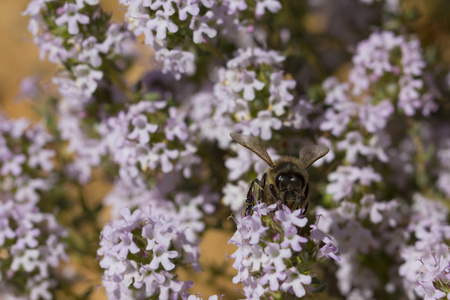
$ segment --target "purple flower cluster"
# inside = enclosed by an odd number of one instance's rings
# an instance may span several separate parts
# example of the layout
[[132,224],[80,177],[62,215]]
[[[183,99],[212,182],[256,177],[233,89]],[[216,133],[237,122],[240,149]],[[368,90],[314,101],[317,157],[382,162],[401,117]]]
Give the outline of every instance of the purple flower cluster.
[[[57,110],[60,117],[58,121],[58,127],[61,137],[68,142],[67,151],[75,155],[72,163],[67,164],[66,170],[69,175],[82,183],[88,182],[91,178],[92,168],[98,166],[105,151],[98,140],[87,133],[91,131],[86,126],[86,107],[98,101],[95,94],[101,88],[102,80],[111,75],[103,73],[102,66],[111,64],[119,68],[124,63],[119,60],[131,55],[131,34],[117,24],[105,23],[105,17],[98,8],[98,0],[79,0],[74,3],[68,3],[59,1],[35,0],[30,2],[23,14],[30,16],[29,29],[34,37],[35,44],[39,47],[41,59],[45,58],[47,54],[50,61],[56,64],[65,64],[66,69],[61,71],[51,80],[56,86],[61,98],[58,103]],[[90,29],[93,23],[99,26],[94,29],[104,28],[101,39],[97,37],[96,32]],[[65,29],[68,33],[61,31],[61,28]]]
[[[194,238],[196,233],[201,233],[204,229],[205,225],[202,220],[205,213],[210,214],[215,211],[215,205],[218,201],[218,195],[205,188],[199,194],[193,194],[185,192],[179,192],[171,199],[164,196],[168,194],[174,193],[177,181],[173,176],[166,175],[170,177],[165,177],[154,186],[150,188],[125,181],[119,179],[114,185],[112,190],[108,193],[104,200],[105,204],[111,207],[111,216],[112,220],[120,218],[120,212],[123,207],[131,207],[144,209],[149,205],[157,207],[164,211],[165,215],[176,219],[185,225],[186,231],[191,231],[190,235]],[[165,180],[171,181],[167,184]]]
[[404,247],[401,251],[401,256],[404,262],[399,269],[399,273],[403,278],[403,284],[410,297],[414,297],[414,293],[420,297],[427,299],[441,299],[445,297],[450,297],[450,252],[448,246],[448,242],[450,239],[450,226],[447,221],[448,209],[441,203],[425,197],[419,194],[415,194],[413,199],[414,201],[413,212],[410,225],[407,231],[409,238],[413,245]]
[[[258,299],[264,295],[266,296],[279,291],[292,294],[298,297],[302,297],[311,292],[306,289],[312,282],[311,266],[322,257],[340,260],[336,255],[337,249],[333,244],[331,238],[322,233],[315,225],[311,226],[312,230],[304,233],[310,238],[299,235],[300,231],[304,230],[308,220],[302,215],[300,210],[291,211],[284,205],[277,210],[278,204],[274,204],[268,207],[264,202],[254,207],[254,215],[246,216],[239,221],[236,232],[229,242],[237,246],[238,250],[230,256],[235,259],[233,266],[239,273],[232,279],[235,284],[239,282],[243,283],[243,292],[248,299]],[[312,243],[311,251],[307,250],[302,244]]]
[[[380,288],[380,280],[371,268],[358,261],[358,255],[369,255],[373,253],[386,253],[394,258],[404,243],[404,229],[400,226],[406,216],[404,203],[400,203],[396,200],[384,201],[377,201],[374,194],[367,194],[362,197],[358,204],[343,200],[338,207],[329,211],[319,206],[315,211],[324,217],[319,224],[320,229],[334,237],[337,247],[339,247],[341,260],[338,264],[336,275],[340,292],[349,299],[373,299],[375,290]],[[395,264],[390,264],[388,274],[389,278],[395,278],[398,273],[399,261],[395,259]],[[384,287],[388,291],[393,292],[400,287],[398,282],[392,280],[389,286]],[[369,224],[375,225],[376,229],[368,225]],[[363,278],[370,278],[369,281]]]
[[[198,234],[205,230],[204,215],[213,213],[219,196],[205,189],[199,195],[192,195],[185,192],[179,192],[171,199],[167,199],[164,195],[174,192],[178,180],[173,177],[163,177],[156,185],[150,188],[143,182],[119,179],[114,185],[113,189],[104,199],[105,204],[111,207],[111,216],[114,221],[103,228],[102,238],[98,254],[103,257],[100,264],[105,270],[103,278],[103,285],[111,299],[120,299],[124,297],[145,298],[156,295],[159,299],[185,298],[189,295],[186,290],[192,286],[192,282],[181,282],[176,279],[176,267],[180,265],[189,265],[197,272],[202,270],[198,262],[199,254],[197,249],[198,241]],[[132,207],[137,208],[131,215],[130,209],[123,207]]]
[[[393,149],[388,124],[397,114],[412,117],[421,111],[423,116],[427,116],[437,108],[432,95],[425,86],[423,77],[425,65],[419,41],[413,37],[397,36],[390,31],[375,32],[366,40],[358,44],[347,82],[339,82],[334,76],[322,83],[326,94],[325,103],[329,105],[319,126],[320,130],[331,132],[331,139],[321,137],[322,143],[334,148],[338,156],[340,151],[345,153],[346,166],[339,166],[329,174],[326,191],[333,200],[340,202],[338,207],[332,210],[317,208],[317,213],[326,216],[321,224],[323,231],[334,236],[341,253],[341,261],[336,275],[340,292],[349,299],[373,299],[376,290],[381,288],[381,281],[373,270],[356,259],[357,254],[369,255],[375,251],[392,256],[401,251],[402,259],[393,259],[392,264],[384,266],[392,280],[383,288],[389,295],[404,290],[411,299],[418,295],[430,299],[438,299],[446,290],[430,288],[445,285],[447,281],[440,279],[446,276],[447,254],[440,249],[435,257],[430,253],[443,247],[443,241],[448,240],[447,227],[441,222],[435,230],[414,220],[418,217],[402,199],[380,201],[373,183],[381,183],[388,179],[373,166],[360,167],[366,162],[375,159],[390,164],[405,182],[415,168],[411,163],[417,147],[408,139],[394,142],[399,149]],[[446,149],[443,145],[436,155],[441,163],[438,185],[445,193],[446,167]],[[432,204],[426,199],[416,206],[419,211]],[[418,240],[414,246],[406,246],[412,239],[406,237],[413,233]],[[421,243],[421,238],[428,229],[430,239]],[[429,211],[422,216],[425,223],[432,217]],[[403,283],[395,278],[399,275],[403,277]],[[445,218],[447,212],[443,211],[440,219]],[[368,282],[359,278],[372,278]],[[423,199],[416,195],[413,200]],[[411,217],[410,224],[404,222]],[[425,260],[419,261],[423,254]],[[435,293],[438,297],[432,298]]]
[[[164,298],[169,294],[180,295],[190,284],[176,281],[172,265],[167,262],[173,260],[177,263],[191,264],[198,272],[197,233],[204,230],[205,225],[201,219],[205,213],[212,213],[217,196],[206,191],[196,196],[185,193],[168,196],[175,188],[180,179],[178,175],[189,178],[193,175],[192,166],[199,163],[199,159],[195,154],[197,149],[187,124],[187,114],[185,110],[167,106],[167,102],[148,100],[148,95],[142,95],[141,101],[129,102],[128,97],[110,82],[118,82],[111,69],[123,69],[132,53],[129,49],[130,33],[120,25],[106,22],[106,15],[97,7],[98,1],[80,1],[76,3],[44,2],[33,1],[25,13],[31,16],[30,24],[35,26],[32,30],[36,44],[40,47],[42,59],[48,53],[50,61],[64,64],[65,70],[60,71],[53,79],[61,98],[56,108],[58,115],[58,133],[61,139],[67,142],[67,153],[72,154],[65,168],[66,173],[83,185],[92,179],[92,169],[107,164],[117,169],[114,179],[114,188],[103,201],[112,207],[112,217],[116,218],[123,207],[132,207],[141,211],[149,205],[149,199],[153,199],[152,206],[160,208],[159,212],[151,211],[160,222],[155,224],[159,227],[162,223],[161,214],[179,229],[168,229],[160,234],[167,237],[155,248],[154,264],[146,266],[160,272],[153,277],[147,277],[147,287],[136,292],[136,298],[155,293]],[[176,71],[180,73],[191,73],[193,54],[173,49],[165,53],[162,47],[156,55],[165,55],[163,71]],[[166,32],[160,22],[166,20],[167,32],[174,32],[175,28],[161,12],[168,12],[172,1],[152,3],[152,9],[158,10],[157,18],[147,25],[154,26],[157,37],[161,39]],[[105,273],[105,285],[112,296],[119,293],[109,280],[114,280],[118,286],[127,285],[130,275],[120,277],[123,282],[118,282],[118,275],[111,279],[112,270]],[[172,3],[180,8],[180,20],[187,17],[186,13],[197,15],[194,8],[183,7],[185,3]],[[119,251],[118,255],[123,258],[125,251],[135,252],[135,248],[124,250],[117,247],[112,250]],[[177,239],[177,250],[170,250],[163,247],[175,247],[170,239]],[[161,270],[155,263],[161,254]],[[60,26],[68,31],[51,30],[56,26]],[[121,244],[132,243],[127,238],[130,232]],[[167,176],[172,176],[171,184],[167,184]],[[5,172],[15,166],[5,166]],[[205,28],[194,31],[208,32]],[[180,253],[175,260],[174,251]],[[15,164],[22,164],[21,157]],[[171,251],[166,260],[165,253]],[[35,183],[35,190],[40,187]],[[170,284],[164,289],[164,284]],[[138,289],[137,284],[132,288]]]
[[[171,73],[178,81],[183,74],[190,74],[195,71],[195,57],[191,52],[184,50],[190,45],[206,43],[220,34],[227,38],[237,32],[245,30],[246,21],[242,16],[247,13],[252,13],[257,17],[261,17],[267,11],[274,13],[281,9],[281,5],[278,0],[269,0],[257,1],[255,5],[248,5],[245,0],[233,1],[229,0],[216,3],[210,0],[195,0],[179,1],[173,0],[163,1],[122,0],[118,2],[127,8],[126,19],[129,28],[138,36],[144,34],[146,43],[155,49],[155,59],[164,73]],[[181,31],[183,35],[177,35]]]
[[[397,36],[393,33],[388,31],[384,31],[379,33],[374,33],[366,40],[358,44],[356,54],[353,58],[353,62],[354,66],[351,71],[349,77],[350,82],[353,86],[352,93],[357,96],[362,94],[362,91],[367,90],[371,85],[375,85],[390,77],[395,78],[390,80],[397,83],[396,93],[390,96],[386,93],[386,98],[393,102],[395,101],[399,110],[403,111],[406,115],[411,116],[415,114],[417,110],[422,110],[422,114],[427,116],[437,108],[430,96],[423,93],[424,83],[421,77],[425,64],[422,55],[420,43],[416,38],[412,37]],[[400,57],[392,57],[396,51],[400,52]]]
[[[52,159],[55,155],[55,151],[47,147],[52,140],[42,123],[31,127],[31,123],[26,119],[10,120],[0,114],[0,175],[4,184],[8,178],[10,183],[4,186],[3,192],[8,191],[16,194],[15,199],[20,202],[30,202],[35,203],[40,199],[36,193],[38,189],[47,190],[50,184],[49,179],[42,175],[48,174],[55,168]],[[32,169],[31,175],[23,171],[26,169]]]
[[3,254],[0,269],[1,282],[0,288],[6,298],[26,297],[28,299],[52,299],[52,291],[56,285],[54,277],[55,270],[63,260],[67,260],[66,247],[61,241],[67,234],[65,230],[56,220],[54,215],[42,212],[38,206],[41,201],[42,193],[47,191],[53,187],[54,178],[53,174],[54,166],[52,159],[56,152],[47,147],[53,140],[42,124],[32,125],[24,119],[10,120],[0,114],[0,250]]
[[[349,74],[348,82],[339,82],[334,76],[328,79],[322,84],[326,94],[325,103],[331,106],[325,110],[324,117],[319,126],[322,131],[329,131],[334,137],[342,137],[345,133],[345,139],[336,144],[337,150],[346,150],[346,160],[351,164],[355,163],[360,155],[370,160],[376,159],[385,163],[389,161],[388,151],[391,144],[389,136],[383,133],[395,110],[395,106],[407,116],[413,116],[419,110],[425,117],[438,108],[433,100],[433,94],[426,89],[422,76],[425,65],[422,55],[419,41],[413,37],[397,36],[388,31],[374,33],[366,40],[359,43],[353,58],[353,65]],[[374,89],[376,93],[368,92]],[[366,135],[360,134],[367,131]]]
[[[2,193],[0,204],[0,249],[5,256],[0,267],[0,275],[2,279],[0,289],[4,292],[2,296],[14,298],[25,296],[29,299],[52,299],[51,290],[56,287],[56,281],[52,278],[56,269],[62,261],[68,260],[64,244],[60,241],[68,234],[58,223],[53,215],[48,213],[42,213],[32,202],[19,203],[11,199],[5,198]],[[22,284],[24,279],[27,284]]]
[[[75,59],[81,62],[85,62],[93,69],[100,67],[102,63],[102,57],[111,53],[118,54],[124,54],[125,46],[129,40],[126,32],[123,31],[118,24],[111,24],[106,33],[104,40],[98,41],[96,37],[88,34],[84,37],[87,27],[94,15],[96,6],[99,4],[99,0],[90,0],[86,1],[78,0],[77,3],[63,3],[53,0],[32,0],[23,14],[29,16],[30,20],[28,29],[33,34],[35,43],[39,46],[41,59],[43,59],[48,53],[48,58],[51,62],[58,63],[64,63],[71,59]],[[51,33],[53,28],[67,26],[66,29],[69,36],[57,35]],[[100,17],[97,13],[96,18]]]
[[[324,88],[327,93],[325,101],[330,107],[324,112],[324,119],[320,124],[321,131],[329,131],[333,136],[342,137],[346,131],[345,139],[339,141],[336,145],[337,150],[346,151],[346,160],[353,165],[358,160],[358,154],[370,160],[376,158],[383,162],[388,162],[388,157],[386,152],[390,144],[389,138],[383,132],[391,115],[393,114],[394,109],[390,101],[384,100],[376,104],[371,104],[370,96],[364,97],[368,100],[362,103],[357,101],[351,100],[349,94],[349,85],[346,83],[340,83],[333,77],[326,80],[323,85]],[[367,131],[370,135],[363,136],[360,131]]]
[[[295,81],[285,75],[278,69],[285,58],[276,51],[265,51],[259,48],[249,48],[245,50],[239,49],[234,58],[228,61],[226,68],[218,68],[217,73],[217,78],[213,78],[215,83],[213,87],[212,96],[210,91],[194,95],[191,99],[193,121],[205,124],[198,128],[200,136],[208,140],[218,140],[220,148],[228,148],[230,140],[229,132],[238,131],[260,137],[264,140],[271,140],[272,132],[281,128],[283,124],[282,117],[287,120],[286,108],[293,106],[294,102],[294,97],[291,91],[295,86]],[[268,75],[263,75],[266,68],[277,70]],[[213,102],[206,106],[201,105],[207,101]]]
[[444,254],[440,254],[437,258],[434,253],[432,254],[434,261],[431,263],[426,263],[422,261],[423,266],[424,270],[418,280],[418,285],[415,289],[416,294],[427,299],[441,299],[446,296],[449,297],[450,293],[450,261],[449,257],[450,253],[446,247]]
[[[340,166],[329,174],[326,190],[332,199],[340,202],[336,209],[317,208],[316,212],[325,216],[321,229],[334,237],[341,252],[341,257],[336,274],[340,292],[349,299],[374,299],[376,290],[383,288],[389,295],[403,291],[411,299],[417,296],[427,299],[438,299],[448,294],[448,285],[448,249],[444,246],[450,232],[444,220],[449,213],[443,207],[434,209],[438,204],[419,195],[413,197],[415,204],[412,210],[401,198],[382,202],[373,184],[389,180],[373,166],[361,167],[363,163],[374,159],[387,164],[400,176],[391,182],[398,181],[401,188],[400,177],[405,182],[413,173],[414,167],[411,163],[419,146],[416,138],[423,139],[426,146],[432,141],[422,133],[409,138],[415,139],[415,144],[408,138],[395,142],[397,149],[393,149],[388,124],[396,115],[415,116],[419,111],[425,117],[437,109],[432,93],[428,91],[423,78],[425,65],[419,41],[413,37],[397,36],[390,31],[375,32],[366,40],[358,44],[347,82],[339,82],[334,76],[322,83],[326,94],[325,103],[329,105],[319,126],[321,130],[331,132],[331,139],[322,137],[322,142],[334,148],[337,154],[344,151],[346,166]],[[385,267],[390,280],[385,287],[380,286],[382,281],[374,271],[355,258],[359,255],[372,255],[376,251],[396,258]],[[446,192],[445,184],[448,164],[444,139],[436,157],[440,163],[437,187]],[[395,255],[402,252],[401,259]],[[403,280],[395,279],[399,274]],[[359,280],[362,278],[371,278],[371,280]]]
[[[187,179],[192,175],[191,167],[199,162],[196,155],[196,148],[192,142],[190,131],[185,121],[185,113],[173,107],[165,110],[167,103],[163,101],[152,102],[143,100],[136,104],[130,105],[128,110],[120,112],[117,116],[109,118],[98,126],[98,131],[103,138],[99,148],[105,150],[119,167],[120,179],[141,187],[145,186],[143,175],[145,171],[159,169],[165,174],[175,170],[181,172]],[[151,123],[161,119],[165,122]]]
[[369,186],[375,182],[380,182],[382,178],[380,174],[376,173],[373,168],[369,166],[367,167],[361,168],[349,166],[339,166],[335,171],[330,173],[328,176],[329,183],[326,190],[328,194],[332,195],[334,201],[339,201],[353,195],[354,191],[359,189],[363,186]]
[[145,210],[138,209],[131,213],[128,208],[123,208],[120,212],[121,218],[105,226],[101,235],[100,248],[97,254],[101,256],[100,265],[105,270],[102,282],[110,299],[121,299],[125,298],[144,299],[158,294],[159,299],[169,299],[178,298],[186,293],[186,289],[192,287],[192,282],[184,282],[176,279],[176,265],[190,265],[197,271],[201,270],[198,264],[198,253],[196,240],[192,240],[188,230],[179,218],[174,218],[158,207],[153,205]]
[[[282,205],[257,204],[252,215],[241,218],[231,242],[239,248],[232,256],[237,273],[232,282],[241,284],[246,298],[309,297],[325,288],[318,286],[313,267],[328,268],[329,257],[337,265],[332,269],[340,295],[348,299],[373,299],[378,297],[438,299],[449,296],[450,268],[448,209],[437,200],[450,195],[450,148],[447,123],[427,119],[436,110],[440,84],[432,81],[439,75],[428,73],[419,39],[413,35],[399,34],[395,27],[404,24],[398,0],[360,0],[366,4],[383,3],[382,18],[392,19],[391,31],[376,31],[367,38],[355,35],[358,39],[351,65],[330,49],[332,60],[324,60],[318,42],[304,29],[302,42],[289,30],[299,26],[290,20],[291,8],[298,8],[298,1],[283,1],[283,15],[271,16],[282,9],[280,0],[118,0],[126,8],[124,25],[115,24],[101,8],[98,0],[31,0],[23,14],[30,17],[29,29],[42,57],[58,65],[59,69],[52,81],[58,94],[42,104],[46,125],[54,137],[50,136],[43,125],[32,126],[24,120],[9,121],[0,116],[0,254],[6,254],[0,266],[1,290],[14,297],[51,299],[53,288],[61,285],[53,277],[54,270],[66,256],[60,240],[67,234],[46,211],[43,201],[68,183],[81,191],[97,171],[113,185],[101,204],[110,207],[111,222],[103,228],[98,252],[103,273],[103,283],[109,298],[201,299],[201,294],[191,295],[186,291],[193,283],[178,280],[177,267],[185,264],[199,272],[198,238],[215,220],[204,216],[215,212],[219,198],[234,211],[241,211],[251,178],[260,178],[266,166],[256,154],[231,143],[230,132],[238,132],[260,138],[269,145],[267,153],[276,158],[274,147],[282,153],[292,153],[313,140],[330,148],[329,154],[315,165],[331,164],[312,173],[309,185],[311,197],[310,213],[319,214],[321,221],[307,227],[307,220],[300,210],[292,211]],[[139,60],[133,36],[141,36],[154,53],[156,71],[132,83],[125,75]],[[300,15],[324,8],[322,1],[309,1],[293,12]],[[332,77],[330,64],[350,65],[347,79]],[[99,211],[85,204],[83,208],[95,221]],[[326,30],[320,40],[326,43],[331,31]],[[445,115],[448,109],[443,105],[437,116]],[[49,206],[59,205],[49,198]]]

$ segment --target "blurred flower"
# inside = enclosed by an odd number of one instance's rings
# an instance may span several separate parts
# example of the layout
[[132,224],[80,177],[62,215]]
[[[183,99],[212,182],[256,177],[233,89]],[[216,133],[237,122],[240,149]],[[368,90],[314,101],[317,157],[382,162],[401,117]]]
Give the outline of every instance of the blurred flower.
[[182,74],[192,75],[195,70],[195,63],[194,65],[195,58],[193,54],[189,52],[177,50],[170,50],[163,48],[156,52],[155,56],[155,60],[162,66],[162,73],[170,73],[178,80],[180,80]]
[[79,55],[79,60],[82,62],[87,62],[91,64],[94,68],[96,68],[100,66],[102,62],[102,60],[99,53],[100,52],[100,48],[95,37],[91,36],[90,36],[82,42],[82,50]]
[[288,91],[295,89],[296,83],[294,80],[284,79],[281,71],[277,72],[271,74],[271,84],[269,90],[271,95],[269,100],[272,105],[272,108],[277,116],[283,115],[285,111],[284,108],[285,106],[289,106],[289,102],[291,102],[295,97]]
[[207,41],[206,37],[212,38],[216,37],[217,33],[216,29],[210,27],[207,22],[214,18],[214,14],[213,11],[207,11],[204,15],[200,17],[192,18],[189,27],[193,32],[193,41],[196,45],[197,44],[203,43]]
[[357,181],[364,186],[368,186],[373,182],[377,182],[381,181],[381,176],[374,171],[372,167],[366,167],[362,169],[357,167],[345,166],[339,166],[336,171],[329,174],[328,179],[330,182],[327,187],[327,193],[331,194],[335,201],[339,201],[351,195],[355,186]]
[[257,117],[258,118],[253,119],[250,124],[250,129],[253,134],[260,137],[264,140],[270,140],[272,136],[272,128],[276,130],[280,129],[282,126],[282,122],[277,118],[272,116],[271,111],[259,111]]
[[358,152],[366,156],[369,152],[369,148],[362,143],[363,136],[359,132],[355,131],[351,131],[346,134],[345,140],[340,141],[336,145],[338,150],[346,150],[346,160],[353,165],[356,161]]
[[68,29],[69,34],[74,35],[79,34],[79,29],[78,24],[88,24],[90,21],[89,17],[85,15],[78,12],[79,7],[77,5],[70,3],[65,3],[63,7],[63,11],[62,15],[58,17],[55,21],[56,25],[61,26],[67,23]]
[[76,0],[76,1],[78,8],[83,8],[85,3],[92,6],[94,5],[98,5],[99,4],[99,0]]
[[129,133],[127,137],[131,139],[136,139],[138,140],[140,144],[147,144],[150,140],[150,133],[154,133],[158,130],[158,125],[154,124],[147,123],[147,117],[141,114],[137,116],[132,120],[132,123],[134,127],[133,131]]
[[233,85],[233,88],[235,92],[239,92],[243,90],[243,98],[248,101],[254,100],[255,96],[255,92],[254,91],[255,89],[259,91],[260,90],[264,87],[264,83],[255,78],[256,74],[252,71],[244,71],[241,75],[240,82],[236,83],[238,84]]
[[232,211],[237,212],[243,209],[244,201],[245,201],[244,197],[248,189],[248,185],[244,180],[240,180],[235,184],[227,183],[223,189],[222,188],[223,197],[222,201],[224,205],[229,206]]
[[266,9],[273,13],[275,13],[281,9],[281,5],[279,1],[277,0],[258,0],[256,6],[255,13],[256,17],[259,17],[263,15]]

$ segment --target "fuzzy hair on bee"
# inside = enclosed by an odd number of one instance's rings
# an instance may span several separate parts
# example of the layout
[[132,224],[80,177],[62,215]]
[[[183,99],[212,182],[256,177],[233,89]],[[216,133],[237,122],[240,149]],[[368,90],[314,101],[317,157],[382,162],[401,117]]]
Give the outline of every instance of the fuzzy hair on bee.
[[260,143],[258,139],[254,137],[237,133],[230,133],[231,138],[257,155],[268,164],[268,168],[260,180],[256,178],[251,183],[246,198],[245,203],[244,216],[253,214],[253,207],[258,202],[264,202],[270,205],[279,201],[289,207],[291,210],[302,209],[302,213],[305,214],[309,205],[309,175],[306,169],[313,163],[327,154],[329,149],[322,145],[309,145],[301,148],[298,158],[290,156],[283,156],[273,161],[265,149]]

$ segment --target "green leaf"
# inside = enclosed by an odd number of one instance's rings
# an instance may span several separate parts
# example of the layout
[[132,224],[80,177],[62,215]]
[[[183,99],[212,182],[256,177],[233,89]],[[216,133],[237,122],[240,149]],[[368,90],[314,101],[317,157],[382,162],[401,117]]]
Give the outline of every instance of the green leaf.
[[319,279],[317,277],[313,277],[311,281],[311,284],[320,284],[321,283]]
[[327,287],[327,285],[328,284],[324,283],[322,285],[317,288],[314,292],[315,293],[320,293],[324,292]]

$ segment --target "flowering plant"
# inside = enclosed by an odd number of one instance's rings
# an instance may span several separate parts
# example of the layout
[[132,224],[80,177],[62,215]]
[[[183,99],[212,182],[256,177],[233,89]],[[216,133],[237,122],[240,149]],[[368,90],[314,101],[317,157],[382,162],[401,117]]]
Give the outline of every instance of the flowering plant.
[[[125,19],[117,23],[98,0],[31,0],[22,14],[29,17],[29,30],[42,58],[58,66],[50,83],[35,86],[24,80],[22,95],[31,97],[40,121],[33,123],[23,118],[14,120],[0,114],[0,285],[3,297],[19,299],[96,298],[98,292],[112,299],[202,299],[202,288],[213,285],[208,299],[232,298],[269,299],[287,298],[340,297],[348,299],[450,299],[450,237],[449,212],[450,184],[449,67],[442,36],[449,26],[430,32],[428,23],[447,24],[449,5],[435,1],[433,8],[443,14],[412,6],[409,0],[353,0],[336,2],[283,0],[119,0]],[[309,169],[309,211],[291,210],[280,202],[268,206],[261,197],[250,215],[241,216],[250,182],[262,176],[266,167],[256,155],[231,142],[231,131],[260,138],[270,155],[296,155],[303,145],[322,144],[331,151]],[[214,250],[204,245],[216,230],[226,234],[232,250]],[[201,262],[211,251],[221,266]],[[197,284],[202,275],[207,272],[209,284]],[[229,287],[218,284],[226,278]]]
[[[281,296],[284,291],[299,298],[305,296],[307,291],[304,286],[312,284],[311,268],[325,257],[340,261],[336,254],[337,250],[331,238],[320,231],[316,225],[311,225],[311,230],[305,233],[309,238],[300,235],[303,228],[307,223],[306,217],[302,215],[300,209],[292,211],[286,206],[277,207],[278,203],[268,207],[264,202],[254,207],[254,214],[246,216],[238,223],[237,230],[230,242],[238,247],[237,251],[230,256],[236,260],[233,266],[239,272],[233,279],[233,283],[241,282],[245,296],[249,299],[258,299],[263,296],[268,297],[272,296],[276,298]],[[323,286],[314,289],[320,292]],[[307,293],[312,293],[313,289]],[[320,282],[315,276],[316,281]]]

